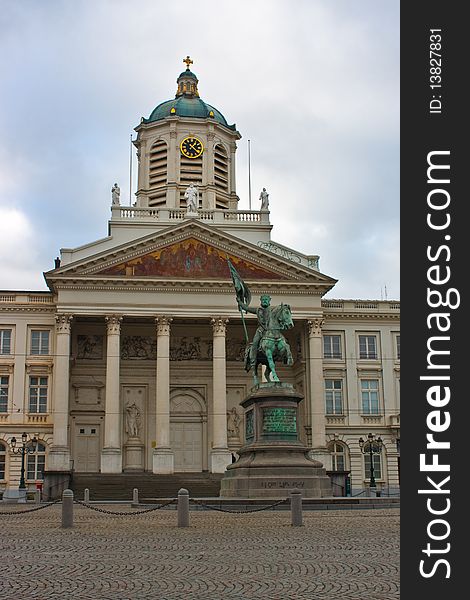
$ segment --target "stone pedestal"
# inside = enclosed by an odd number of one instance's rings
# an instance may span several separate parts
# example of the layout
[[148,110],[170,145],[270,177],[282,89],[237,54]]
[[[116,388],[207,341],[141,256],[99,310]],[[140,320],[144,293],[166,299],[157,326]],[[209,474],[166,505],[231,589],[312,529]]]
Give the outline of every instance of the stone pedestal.
[[231,464],[232,460],[232,453],[227,449],[213,449],[210,454],[210,473],[224,473],[226,469],[227,465]]
[[221,482],[221,496],[243,498],[286,498],[294,487],[300,489],[304,498],[332,496],[331,483],[321,462],[307,458],[308,448],[299,441],[298,430],[298,404],[303,398],[290,384],[274,383],[264,383],[255,387],[241,404],[245,411],[245,437],[247,444],[238,450],[239,460],[228,466],[224,477]]
[[46,471],[44,474],[44,480],[42,492],[42,497],[45,502],[61,498],[62,492],[66,489],[70,488],[71,480],[71,471],[65,471],[61,472],[57,471]]
[[174,474],[174,454],[170,448],[156,448],[153,451],[152,459],[153,457],[153,468],[152,470],[154,474]]
[[120,449],[112,448],[103,448],[101,455],[101,473],[122,473],[122,453]]
[[20,489],[17,487],[7,487],[3,494],[3,498],[2,499],[4,503],[27,503],[27,489]]
[[144,445],[138,437],[129,437],[125,445],[125,465],[124,472],[140,472],[144,471],[143,459],[143,455]]

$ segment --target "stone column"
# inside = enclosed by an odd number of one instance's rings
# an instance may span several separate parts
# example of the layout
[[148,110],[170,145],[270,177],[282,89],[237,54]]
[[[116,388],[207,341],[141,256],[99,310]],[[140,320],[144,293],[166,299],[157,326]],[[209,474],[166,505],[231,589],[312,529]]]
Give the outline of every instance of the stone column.
[[72,315],[56,315],[56,347],[53,371],[52,402],[52,409],[54,421],[53,436],[53,445],[48,457],[48,471],[70,471],[70,451],[68,430],[69,410],[69,371],[71,327]]
[[229,320],[221,317],[217,317],[210,320],[213,327],[213,376],[212,421],[212,447],[210,455],[210,471],[214,473],[222,473],[226,470],[226,466],[231,463],[231,453],[228,449],[227,438],[227,415],[226,392],[226,325]]
[[322,327],[325,320],[321,317],[316,317],[307,321],[308,343],[308,361],[307,365],[309,386],[308,391],[308,399],[310,407],[312,439],[312,449],[309,454],[312,458],[321,462],[326,470],[331,470],[331,457],[326,447],[326,426],[324,392],[323,362],[322,355]]
[[107,330],[107,351],[106,374],[105,415],[104,447],[102,451],[101,460],[101,473],[122,473],[121,421],[120,392],[120,332],[122,317],[116,315],[106,316]]
[[173,319],[167,316],[158,316],[156,320],[157,346],[156,385],[156,444],[153,454],[153,473],[160,474],[170,474],[174,472],[174,456],[170,444],[170,325]]

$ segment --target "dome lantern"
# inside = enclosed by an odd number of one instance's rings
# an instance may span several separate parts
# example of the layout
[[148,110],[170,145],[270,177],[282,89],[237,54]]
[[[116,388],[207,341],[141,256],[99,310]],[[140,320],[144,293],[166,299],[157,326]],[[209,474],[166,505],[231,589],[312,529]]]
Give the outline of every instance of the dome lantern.
[[193,62],[188,55],[183,61],[187,66],[186,70],[182,72],[179,76],[177,80],[178,88],[176,94],[177,98],[181,96],[194,97],[199,97],[199,93],[197,88],[198,80],[195,74],[190,71],[189,65],[193,63]]

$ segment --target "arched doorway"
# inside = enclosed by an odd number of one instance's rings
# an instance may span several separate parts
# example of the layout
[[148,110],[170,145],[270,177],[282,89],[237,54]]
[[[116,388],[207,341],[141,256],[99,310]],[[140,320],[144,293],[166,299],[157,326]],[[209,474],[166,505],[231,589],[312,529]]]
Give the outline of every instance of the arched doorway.
[[350,471],[348,467],[349,465],[349,454],[347,445],[337,440],[333,440],[327,446],[331,455],[332,463],[332,470],[327,472],[331,479],[333,496],[346,496],[350,495],[350,483],[349,479]]
[[206,423],[206,409],[204,400],[200,394],[193,390],[180,390],[173,390],[170,396],[170,442],[174,457],[174,472],[201,472],[204,467],[203,454]]

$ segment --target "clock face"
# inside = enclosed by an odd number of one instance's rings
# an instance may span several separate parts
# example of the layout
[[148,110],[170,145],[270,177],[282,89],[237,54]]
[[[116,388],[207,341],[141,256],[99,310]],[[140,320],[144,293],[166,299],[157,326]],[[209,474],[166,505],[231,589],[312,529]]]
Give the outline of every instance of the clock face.
[[204,148],[202,143],[199,139],[195,137],[189,136],[182,140],[180,147],[181,152],[185,157],[193,159],[198,157],[202,155]]

